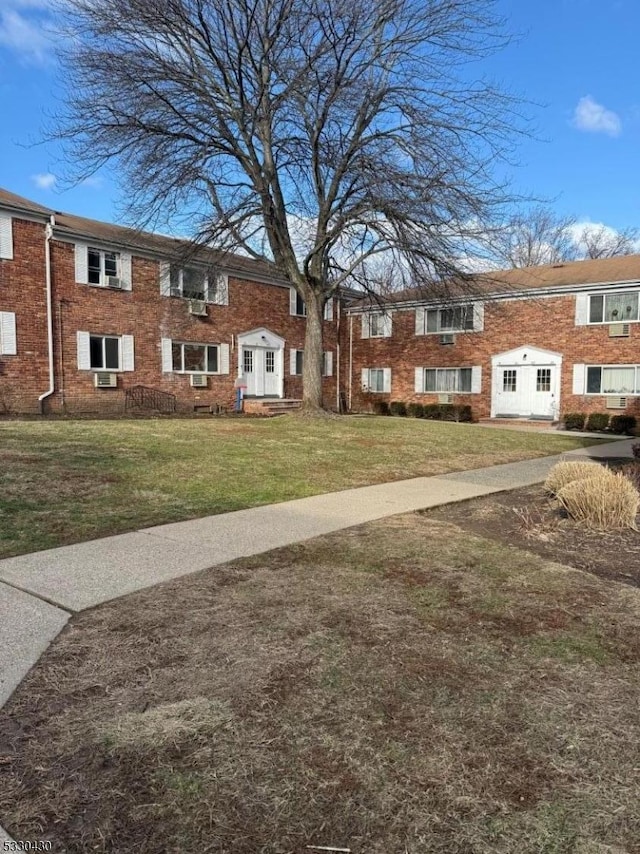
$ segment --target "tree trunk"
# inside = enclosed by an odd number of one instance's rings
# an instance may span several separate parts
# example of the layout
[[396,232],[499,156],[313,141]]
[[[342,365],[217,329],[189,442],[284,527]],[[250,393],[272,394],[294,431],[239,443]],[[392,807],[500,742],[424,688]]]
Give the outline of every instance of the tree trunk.
[[323,351],[322,332],[324,307],[322,298],[311,292],[305,298],[307,312],[305,341],[303,365],[303,411],[310,413],[322,411],[322,371]]

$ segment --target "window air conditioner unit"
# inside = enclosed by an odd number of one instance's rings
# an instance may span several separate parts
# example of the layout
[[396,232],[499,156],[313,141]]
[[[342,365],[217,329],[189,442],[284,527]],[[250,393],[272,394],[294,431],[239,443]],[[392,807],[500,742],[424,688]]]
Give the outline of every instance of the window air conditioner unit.
[[116,276],[106,276],[106,286],[113,289],[123,289],[123,283],[122,279]]
[[448,333],[440,335],[440,345],[453,345],[455,342],[455,335],[451,333]]
[[617,397],[606,397],[606,409],[626,409],[627,405],[627,398],[620,396],[621,397],[615,396]]
[[626,323],[614,323],[609,325],[609,337],[630,337],[630,324]]
[[208,387],[208,377],[203,374],[192,374],[190,378],[191,386],[195,388],[204,388]]
[[443,404],[452,404],[454,400],[454,395],[450,393],[443,393],[438,395],[438,403]]
[[196,316],[207,316],[207,305],[205,300],[193,299],[189,299],[189,314]]
[[116,388],[118,384],[117,379],[117,373],[96,372],[94,376],[94,384],[96,388]]

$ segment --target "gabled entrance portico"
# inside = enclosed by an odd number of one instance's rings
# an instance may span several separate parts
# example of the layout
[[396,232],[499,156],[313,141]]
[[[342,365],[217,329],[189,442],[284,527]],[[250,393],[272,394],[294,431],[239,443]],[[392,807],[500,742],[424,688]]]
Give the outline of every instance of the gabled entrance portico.
[[492,386],[491,417],[508,417],[547,420],[557,420],[560,409],[560,385],[562,354],[529,346],[523,346],[492,357]]
[[238,376],[243,376],[247,384],[245,396],[252,397],[273,397],[282,398],[284,394],[284,339],[262,326],[237,336],[238,352]]

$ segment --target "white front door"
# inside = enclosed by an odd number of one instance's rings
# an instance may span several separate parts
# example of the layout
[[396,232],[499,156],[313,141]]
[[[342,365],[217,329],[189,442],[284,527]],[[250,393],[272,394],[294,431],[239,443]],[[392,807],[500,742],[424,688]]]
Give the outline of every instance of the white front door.
[[247,386],[245,394],[249,396],[280,396],[282,372],[282,350],[269,348],[244,346],[242,356],[242,369],[246,380]]
[[559,417],[560,394],[561,354],[525,346],[493,357],[492,390],[492,416],[497,417],[507,417],[555,419]]
[[555,365],[500,365],[494,372],[494,400],[496,417],[505,416],[553,418],[557,415],[556,401],[558,390],[559,367]]

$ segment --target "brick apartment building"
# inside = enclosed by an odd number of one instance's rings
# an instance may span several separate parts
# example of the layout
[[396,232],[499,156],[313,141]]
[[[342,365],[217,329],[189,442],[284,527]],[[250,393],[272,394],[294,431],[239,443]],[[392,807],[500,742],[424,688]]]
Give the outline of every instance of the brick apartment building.
[[[152,408],[174,401],[177,412],[232,406],[235,398],[234,381],[242,373],[251,398],[300,398],[305,325],[304,304],[270,266],[242,257],[200,251],[182,263],[184,244],[177,240],[55,212],[5,191],[0,191],[0,412],[118,413],[140,402]],[[337,407],[338,339],[341,307],[331,299],[325,309],[323,390],[325,405]]]
[[[242,374],[247,384],[248,408],[273,398],[300,399],[305,325],[304,304],[268,264],[206,250],[181,261],[181,241],[56,212],[0,189],[0,413],[119,413],[141,402],[153,409],[167,394],[179,412],[233,406],[235,378]],[[557,418],[568,411],[640,411],[640,255],[498,272],[479,279],[472,295],[449,296],[446,303],[426,299],[419,291],[403,291],[383,305],[329,301],[324,318],[324,405],[337,409],[341,398],[354,411],[371,410],[377,400],[470,403],[475,417]]]
[[450,297],[445,305],[426,299],[417,291],[398,292],[383,308],[356,306],[351,308],[351,385],[349,399],[353,409],[370,408],[376,399],[470,404],[476,418],[503,417],[557,419],[566,412],[613,411],[640,414],[640,255],[583,261],[489,273],[477,280],[473,296]]

